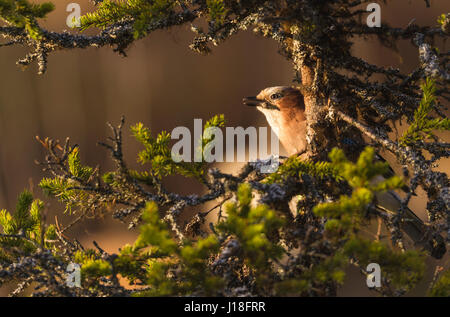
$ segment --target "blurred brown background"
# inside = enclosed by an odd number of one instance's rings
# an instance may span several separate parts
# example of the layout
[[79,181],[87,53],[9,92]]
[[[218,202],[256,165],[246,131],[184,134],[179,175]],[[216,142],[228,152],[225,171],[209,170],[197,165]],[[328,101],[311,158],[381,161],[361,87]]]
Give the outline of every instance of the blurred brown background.
[[[51,54],[47,74],[38,77],[35,64],[22,71],[14,62],[26,54],[26,50],[18,47],[0,48],[0,208],[14,209],[17,194],[25,188],[33,187],[37,196],[42,196],[37,184],[45,174],[33,162],[43,158],[44,152],[35,140],[35,135],[63,139],[67,136],[80,145],[83,161],[90,165],[101,165],[104,171],[112,166],[107,152],[95,142],[106,139],[108,132],[105,122],[117,123],[122,114],[126,116],[125,145],[126,159],[130,165],[138,166],[135,156],[140,149],[139,145],[130,135],[128,127],[139,121],[150,127],[154,133],[164,130],[170,131],[177,126],[193,127],[193,118],[207,119],[215,114],[224,113],[228,126],[267,126],[264,117],[259,113],[242,105],[242,97],[255,94],[264,87],[291,84],[293,75],[290,63],[277,53],[277,45],[272,41],[255,36],[249,32],[241,33],[214,50],[212,56],[200,56],[186,48],[193,36],[186,25],[169,31],[157,32],[133,45],[128,51],[128,58],[122,58],[107,48],[66,51]],[[382,21],[403,28],[414,18],[418,25],[435,25],[438,14],[450,11],[450,3],[446,0],[431,0],[432,7],[427,9],[423,0],[397,0],[386,6],[382,5]],[[133,241],[137,233],[127,231],[125,226],[105,217],[106,225],[99,226],[99,220],[87,220],[69,233],[88,247],[92,246],[91,241],[96,239],[106,250],[114,252],[122,245]],[[417,50],[407,41],[399,43],[399,55],[382,47],[375,41],[360,39],[355,47],[355,53],[379,65],[395,65],[408,72],[418,63]],[[67,29],[65,22],[68,14],[65,10],[69,0],[54,0],[56,11],[50,15],[44,26],[57,31]],[[346,295],[368,295],[364,279],[351,280],[342,293]],[[60,222],[67,223],[71,218],[62,216],[63,206],[52,200],[47,217],[51,223],[56,213]],[[202,190],[191,182],[169,182],[170,189],[186,193]],[[423,217],[425,204],[419,195],[412,206]],[[94,9],[88,1],[79,1],[83,14]],[[439,168],[448,172],[450,163],[447,159]],[[227,171],[235,168],[226,165]]]

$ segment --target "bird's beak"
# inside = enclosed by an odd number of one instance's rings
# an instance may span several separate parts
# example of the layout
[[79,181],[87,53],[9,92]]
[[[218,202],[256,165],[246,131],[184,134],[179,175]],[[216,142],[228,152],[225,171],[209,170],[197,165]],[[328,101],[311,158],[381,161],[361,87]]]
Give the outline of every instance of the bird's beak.
[[257,98],[258,97],[247,97],[243,99],[243,103],[248,106],[252,106],[254,107],[262,105],[265,101]]

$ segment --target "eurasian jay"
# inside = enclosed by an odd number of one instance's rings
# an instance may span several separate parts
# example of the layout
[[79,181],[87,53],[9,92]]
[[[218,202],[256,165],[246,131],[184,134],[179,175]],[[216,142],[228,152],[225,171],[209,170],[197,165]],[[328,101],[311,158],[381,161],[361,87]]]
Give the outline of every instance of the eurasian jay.
[[[307,146],[306,134],[307,124],[307,120],[305,114],[305,103],[302,93],[296,88],[285,86],[278,86],[264,89],[255,97],[248,97],[243,100],[244,104],[256,107],[256,109],[263,113],[272,129],[287,152],[288,156],[304,152]],[[440,258],[445,254],[446,250],[445,242],[441,236],[433,237],[428,237],[427,232],[427,225],[407,207],[404,214],[404,219],[401,225],[402,230],[413,240],[415,244],[419,245],[430,251],[431,255],[436,258]],[[400,198],[394,191],[377,194],[378,207],[385,212],[396,213],[400,207]]]

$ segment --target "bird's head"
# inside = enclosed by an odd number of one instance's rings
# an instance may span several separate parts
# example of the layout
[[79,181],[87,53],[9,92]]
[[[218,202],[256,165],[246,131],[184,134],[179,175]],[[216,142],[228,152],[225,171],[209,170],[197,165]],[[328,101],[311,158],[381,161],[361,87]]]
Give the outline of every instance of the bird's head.
[[303,96],[299,89],[287,86],[278,86],[274,87],[270,87],[262,90],[257,96],[244,98],[243,102],[245,105],[254,107],[264,114],[272,128],[276,130],[282,129],[285,123],[298,122],[306,120],[305,113],[305,105]]
[[292,112],[300,112],[304,113],[305,108],[303,96],[299,90],[295,88],[287,86],[279,86],[275,87],[270,87],[263,90],[255,97],[248,97],[243,99],[244,104],[255,107],[265,115],[278,116],[288,115],[291,116]]

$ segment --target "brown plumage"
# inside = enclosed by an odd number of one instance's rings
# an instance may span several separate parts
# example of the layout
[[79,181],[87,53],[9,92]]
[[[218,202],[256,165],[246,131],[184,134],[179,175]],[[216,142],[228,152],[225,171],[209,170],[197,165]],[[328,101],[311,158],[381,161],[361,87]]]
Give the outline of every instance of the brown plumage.
[[306,149],[306,127],[305,106],[303,96],[300,91],[294,88],[285,86],[280,86],[263,89],[256,97],[250,97],[244,98],[244,103],[250,106],[254,106],[263,113],[272,129],[290,156],[291,155],[301,152]]

